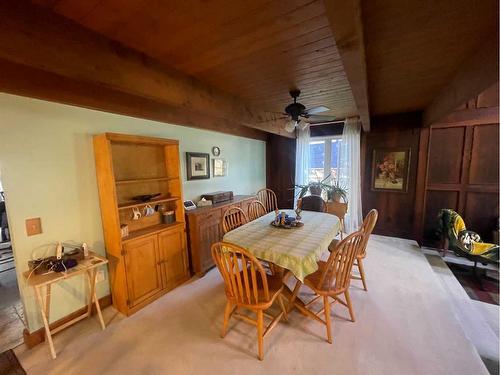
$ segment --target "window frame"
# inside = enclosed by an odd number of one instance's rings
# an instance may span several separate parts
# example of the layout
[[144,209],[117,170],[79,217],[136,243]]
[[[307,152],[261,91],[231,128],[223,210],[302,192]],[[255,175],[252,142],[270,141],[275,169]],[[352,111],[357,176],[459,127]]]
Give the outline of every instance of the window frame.
[[[309,144],[313,142],[323,141],[325,150],[324,153],[325,155],[323,175],[325,177],[331,174],[331,160],[332,140],[342,140],[342,135],[334,135],[332,136],[328,136],[310,137]],[[338,160],[338,169],[340,169],[340,161],[341,153],[339,149]],[[310,168],[308,165],[308,171]]]

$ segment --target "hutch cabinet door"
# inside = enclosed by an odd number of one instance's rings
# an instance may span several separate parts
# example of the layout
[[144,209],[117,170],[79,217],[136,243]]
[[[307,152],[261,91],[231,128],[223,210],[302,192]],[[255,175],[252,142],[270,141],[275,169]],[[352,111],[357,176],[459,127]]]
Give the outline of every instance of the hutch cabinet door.
[[184,227],[180,227],[175,229],[162,232],[158,235],[158,239],[166,283],[166,288],[169,290],[174,288],[188,278],[189,274],[189,268],[187,260],[187,256],[184,233]]
[[156,235],[141,238],[128,242],[123,245],[125,252],[125,264],[127,275],[126,274],[128,293],[128,306],[132,307],[144,301],[162,291],[163,287],[162,282],[160,260]]
[[202,274],[215,264],[214,263],[211,253],[211,246],[215,243],[221,241],[223,236],[223,232],[221,226],[221,214],[219,210],[205,216],[199,220],[199,225],[198,230],[200,241],[199,251]]

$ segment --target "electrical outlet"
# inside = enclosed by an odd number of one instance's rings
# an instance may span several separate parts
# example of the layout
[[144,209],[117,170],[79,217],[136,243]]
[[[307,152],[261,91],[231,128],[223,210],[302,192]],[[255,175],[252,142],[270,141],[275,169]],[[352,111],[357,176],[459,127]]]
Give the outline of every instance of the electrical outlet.
[[106,280],[105,271],[103,270],[98,270],[96,276],[96,281],[97,283],[102,282]]

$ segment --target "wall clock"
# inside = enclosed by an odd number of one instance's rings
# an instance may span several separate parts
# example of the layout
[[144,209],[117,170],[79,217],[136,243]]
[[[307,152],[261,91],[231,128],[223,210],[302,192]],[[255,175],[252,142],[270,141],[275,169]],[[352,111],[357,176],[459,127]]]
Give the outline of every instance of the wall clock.
[[220,154],[220,148],[218,146],[214,146],[212,149],[212,153],[214,157],[215,155],[217,158]]

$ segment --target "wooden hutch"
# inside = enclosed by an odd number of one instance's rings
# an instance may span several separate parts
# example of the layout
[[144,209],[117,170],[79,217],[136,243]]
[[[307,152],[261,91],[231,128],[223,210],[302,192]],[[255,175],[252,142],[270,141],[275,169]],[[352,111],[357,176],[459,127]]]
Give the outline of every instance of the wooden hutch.
[[[165,139],[107,133],[94,136],[94,148],[104,236],[110,271],[110,282],[114,306],[122,313],[130,315],[188,279],[190,274],[186,246],[185,222],[180,171],[178,141]],[[168,224],[162,223],[162,211],[175,211],[175,222]],[[132,196],[160,193],[161,195],[147,202],[133,201]],[[128,225],[129,235],[121,238],[121,225]],[[145,216],[145,207],[148,203],[155,211],[149,216]],[[143,215],[137,219],[133,218],[134,208]]]

